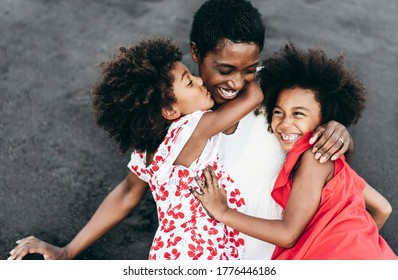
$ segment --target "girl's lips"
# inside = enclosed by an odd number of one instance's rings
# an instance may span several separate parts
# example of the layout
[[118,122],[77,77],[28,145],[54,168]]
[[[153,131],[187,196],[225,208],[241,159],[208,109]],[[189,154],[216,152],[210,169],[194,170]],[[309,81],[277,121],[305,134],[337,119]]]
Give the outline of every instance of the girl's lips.
[[282,140],[287,141],[293,141],[297,140],[297,139],[300,135],[295,133],[289,134],[280,132],[280,133]]

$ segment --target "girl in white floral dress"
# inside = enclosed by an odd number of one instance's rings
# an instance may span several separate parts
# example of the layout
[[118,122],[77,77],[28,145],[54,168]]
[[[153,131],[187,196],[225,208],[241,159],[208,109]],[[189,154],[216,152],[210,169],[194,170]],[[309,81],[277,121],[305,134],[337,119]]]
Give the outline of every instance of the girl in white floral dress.
[[187,141],[195,130],[206,111],[197,111],[191,114],[184,116],[173,122],[164,140],[156,152],[151,163],[147,167],[145,153],[134,151],[128,166],[141,179],[148,182],[157,206],[159,225],[150,250],[149,259],[237,259],[241,258],[243,246],[243,238],[239,233],[209,217],[199,202],[191,193],[189,189],[195,185],[193,178],[198,175],[200,170],[211,165],[216,171],[228,195],[230,207],[244,211],[244,202],[232,179],[224,172],[223,167],[219,165],[217,152],[220,141],[219,134],[210,138],[199,158],[194,161],[188,168],[174,163]]
[[[148,40],[144,40],[135,46],[128,48],[121,48],[113,60],[103,63],[103,78],[94,91],[94,105],[101,109],[96,117],[100,126],[102,118],[114,117],[112,126],[104,129],[120,144],[121,152],[132,148],[133,152],[128,166],[137,179],[148,183],[157,206],[159,225],[150,250],[149,259],[242,259],[244,240],[240,233],[211,218],[190,191],[192,189],[199,190],[194,178],[201,175],[204,167],[212,166],[226,191],[229,198],[230,207],[244,212],[245,203],[234,183],[218,162],[218,154],[221,132],[227,133],[234,130],[239,120],[257,107],[263,99],[262,91],[255,82],[249,83],[245,89],[238,97],[213,111],[214,101],[200,78],[193,76],[185,65],[179,61],[182,57],[180,49],[169,39],[155,38]],[[118,117],[122,113],[128,123],[118,123]],[[237,92],[230,92],[231,96],[235,96]]]

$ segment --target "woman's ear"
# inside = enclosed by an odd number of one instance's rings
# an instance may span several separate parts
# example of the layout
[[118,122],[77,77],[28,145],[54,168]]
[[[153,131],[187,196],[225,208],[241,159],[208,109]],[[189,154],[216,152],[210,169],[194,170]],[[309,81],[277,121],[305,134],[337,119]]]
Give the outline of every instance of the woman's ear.
[[181,115],[181,113],[173,108],[168,109],[164,108],[163,108],[161,112],[163,117],[166,119],[171,121],[176,119],[180,117]]
[[195,63],[198,63],[199,61],[200,56],[199,58],[199,56],[197,47],[195,42],[191,41],[190,44],[190,51],[192,59]]

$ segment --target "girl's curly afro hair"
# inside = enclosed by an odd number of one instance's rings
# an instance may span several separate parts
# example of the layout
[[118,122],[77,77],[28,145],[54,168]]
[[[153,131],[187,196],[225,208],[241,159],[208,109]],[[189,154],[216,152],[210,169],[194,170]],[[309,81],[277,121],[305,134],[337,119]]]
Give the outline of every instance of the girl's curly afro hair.
[[101,78],[91,91],[93,96],[92,105],[92,110],[97,124],[105,130],[110,138],[118,143],[120,151],[124,153],[131,149],[142,151],[154,152],[164,138],[170,123],[161,116],[161,108],[169,109],[176,100],[173,91],[173,78],[171,71],[174,63],[182,60],[182,53],[180,49],[171,39],[163,38],[152,38],[141,41],[132,47],[120,47],[112,59],[98,65],[101,71]]
[[365,108],[366,98],[366,90],[362,82],[354,73],[351,69],[344,65],[344,53],[334,59],[327,57],[324,51],[318,47],[310,49],[306,51],[298,48],[293,42],[289,41],[286,45],[269,58],[263,60],[263,67],[258,74],[258,79],[265,97],[263,103],[267,112],[268,130],[272,132],[271,126],[272,116],[272,112],[277,100],[278,95],[282,90],[297,87],[311,90],[315,93],[315,97],[321,107],[321,125],[333,120],[346,126],[348,126],[357,122]]

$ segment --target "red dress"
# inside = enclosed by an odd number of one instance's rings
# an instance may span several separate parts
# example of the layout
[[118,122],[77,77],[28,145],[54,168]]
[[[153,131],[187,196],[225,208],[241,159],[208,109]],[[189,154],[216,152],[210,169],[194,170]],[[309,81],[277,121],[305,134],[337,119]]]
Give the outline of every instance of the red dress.
[[[343,156],[335,162],[334,177],[324,186],[318,210],[293,248],[285,249],[281,247],[276,247],[271,259],[294,259],[331,260],[366,259],[370,260],[383,259],[398,259],[396,255],[380,235],[376,224],[371,216],[365,209],[365,203],[362,193],[366,183],[346,162]],[[308,133],[299,139],[288,155],[285,163],[276,180],[272,194],[273,199],[284,208],[286,207],[292,187],[292,182],[290,178],[290,174],[301,154],[312,146],[308,143],[312,133]]]

